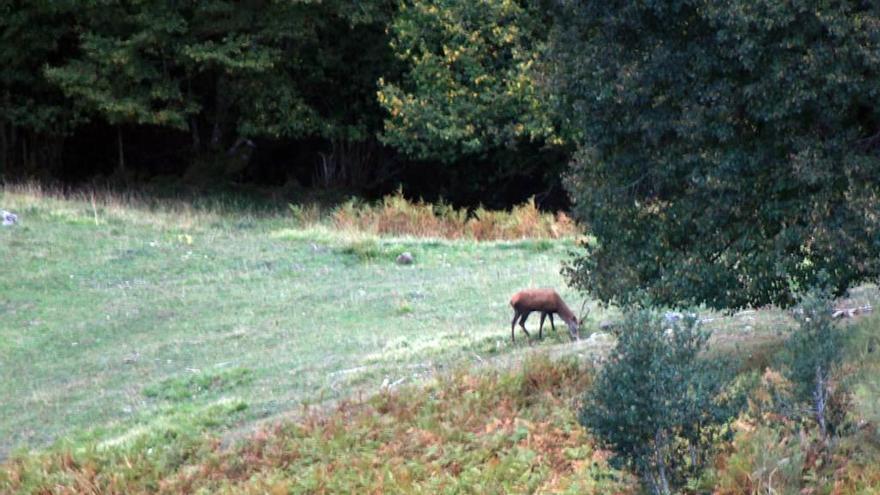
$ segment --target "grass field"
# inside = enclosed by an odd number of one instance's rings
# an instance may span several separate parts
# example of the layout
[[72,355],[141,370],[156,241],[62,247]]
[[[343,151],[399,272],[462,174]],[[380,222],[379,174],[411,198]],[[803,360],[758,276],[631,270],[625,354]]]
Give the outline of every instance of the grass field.
[[[487,242],[379,238],[335,231],[319,226],[300,228],[290,214],[249,211],[246,207],[132,206],[117,198],[55,199],[37,191],[7,189],[0,197],[0,206],[20,214],[20,225],[0,230],[5,261],[0,281],[0,458],[16,446],[39,447],[67,435],[113,442],[185,417],[214,426],[237,424],[349,395],[361,388],[372,394],[383,384],[400,385],[457,362],[475,362],[527,346],[522,335],[510,345],[508,297],[519,287],[556,286],[574,307],[580,299],[564,288],[558,269],[572,241],[535,240]],[[394,257],[409,250],[417,260],[412,266],[397,266]],[[566,342],[564,331],[544,342]]]
[[[0,287],[0,461],[16,450],[27,451],[0,464],[0,493],[235,493],[496,492],[637,493],[638,481],[630,473],[615,470],[576,419],[579,399],[596,370],[589,362],[609,348],[608,340],[569,341],[563,327],[530,346],[522,334],[511,344],[509,296],[520,287],[556,286],[578,313],[582,299],[564,286],[558,269],[575,242],[570,238],[485,241],[382,237],[331,228],[328,221],[304,224],[294,210],[226,199],[196,203],[126,197],[80,195],[64,199],[28,187],[0,189],[0,206],[20,214],[20,225],[0,229],[4,260]],[[817,461],[815,443],[788,424],[747,411],[735,423],[736,439],[720,450],[716,467],[695,483],[733,494],[775,489],[766,465],[783,466],[795,459],[786,487],[835,486],[839,493],[861,493],[879,486],[877,414],[877,332],[880,316],[861,323],[840,376],[851,391],[852,429],[830,449],[831,462]],[[713,334],[711,356],[731,362],[744,378],[779,365],[777,351],[793,322],[785,312],[770,309],[726,315],[700,312]],[[877,287],[854,289],[841,306],[878,305]],[[597,329],[599,321],[620,316],[589,302],[590,315],[581,331],[584,337]],[[415,255],[414,265],[398,266],[393,259],[404,250]],[[765,438],[775,439],[775,448],[765,452]]]

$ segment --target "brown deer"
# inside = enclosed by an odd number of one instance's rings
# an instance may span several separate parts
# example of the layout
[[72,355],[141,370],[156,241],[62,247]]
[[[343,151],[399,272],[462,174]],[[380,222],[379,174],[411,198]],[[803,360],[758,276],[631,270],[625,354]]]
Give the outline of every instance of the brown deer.
[[541,289],[528,289],[518,292],[512,296],[510,303],[515,313],[511,325],[511,338],[515,343],[515,326],[518,321],[527,338],[531,338],[525,326],[526,320],[532,311],[541,311],[541,316],[539,331],[539,339],[542,339],[542,330],[546,316],[550,316],[551,326],[555,332],[555,324],[553,318],[554,313],[558,314],[568,326],[571,339],[579,338],[578,331],[578,320],[555,290],[547,288]]

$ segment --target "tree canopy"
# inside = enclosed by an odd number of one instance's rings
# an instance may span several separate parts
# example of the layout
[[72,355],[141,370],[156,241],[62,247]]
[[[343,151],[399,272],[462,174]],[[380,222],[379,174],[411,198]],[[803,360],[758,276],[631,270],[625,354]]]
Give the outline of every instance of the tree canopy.
[[[149,149],[170,148],[169,154],[182,155],[178,169],[159,167],[189,177],[191,169],[204,166],[208,175],[223,169],[227,151],[258,142],[266,152],[287,146],[287,155],[268,164],[282,181],[296,170],[306,169],[305,181],[320,187],[344,187],[359,190],[381,183],[387,193],[416,170],[431,169],[441,187],[424,189],[496,205],[506,192],[520,190],[517,201],[555,187],[568,155],[556,143],[538,69],[553,19],[533,0],[480,2],[407,0],[202,1],[0,2],[0,177],[54,176],[63,166],[65,144],[88,142],[85,148],[118,149],[118,169],[130,153],[134,169],[144,153],[135,146],[123,150],[125,141],[150,141]],[[90,168],[66,176],[89,175]]]
[[880,7],[871,2],[851,1],[824,3],[739,0],[721,3],[698,0],[673,1],[568,1],[561,10],[554,46],[559,107],[578,146],[567,182],[578,216],[596,238],[565,270],[572,283],[606,302],[678,305],[703,304],[717,308],[793,304],[796,292],[815,284],[818,272],[826,271],[837,294],[854,284],[880,275],[880,202],[880,107],[877,103],[880,75]]
[[401,82],[380,80],[379,101],[388,112],[383,135],[385,141],[416,156],[451,161],[463,155],[477,153],[521,139],[559,142],[548,106],[549,93],[541,89],[542,60],[552,20],[538,1],[493,0],[478,2],[466,0],[413,0],[402,3],[391,25],[392,46],[406,68]]

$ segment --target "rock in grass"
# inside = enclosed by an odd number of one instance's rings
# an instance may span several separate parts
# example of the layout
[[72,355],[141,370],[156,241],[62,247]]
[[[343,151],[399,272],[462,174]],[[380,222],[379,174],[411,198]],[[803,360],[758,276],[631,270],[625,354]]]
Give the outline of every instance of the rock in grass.
[[4,210],[0,210],[0,218],[2,218],[2,226],[10,226],[16,224],[18,221],[18,216],[11,212]]
[[402,252],[396,259],[396,263],[400,265],[409,265],[414,263],[414,258],[410,252]]
[[613,336],[608,333],[604,332],[593,332],[587,340],[588,345],[610,345],[614,340]]

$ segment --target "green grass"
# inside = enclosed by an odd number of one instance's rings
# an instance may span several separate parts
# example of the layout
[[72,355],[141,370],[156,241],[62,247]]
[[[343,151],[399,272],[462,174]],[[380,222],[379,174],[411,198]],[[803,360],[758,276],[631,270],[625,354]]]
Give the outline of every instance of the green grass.
[[[0,189],[0,207],[20,213],[21,225],[0,229],[4,258],[0,290],[0,460],[17,448],[46,450],[14,457],[0,468],[0,491],[31,492],[181,493],[395,492],[636,492],[634,479],[609,467],[576,420],[577,399],[590,382],[589,361],[607,349],[607,343],[569,342],[565,328],[545,332],[545,341],[529,346],[520,331],[511,345],[509,294],[526,286],[555,286],[577,313],[582,299],[564,286],[558,267],[574,244],[570,239],[485,242],[373,237],[306,223],[288,208],[251,207],[249,202],[204,201],[200,204],[115,197],[55,199],[36,189]],[[742,373],[757,373],[771,365],[792,320],[782,311],[762,310],[727,316],[704,312],[713,331],[712,358],[730,360]],[[877,316],[864,321],[851,345],[853,414],[870,425],[877,424]],[[847,484],[876,486],[874,443],[859,432],[841,442]],[[617,313],[590,302],[584,337]],[[741,438],[731,459],[751,467],[751,442],[763,442],[761,435]],[[845,306],[877,305],[876,287],[855,290]],[[393,261],[403,250],[414,254],[415,264],[401,267]],[[737,472],[721,472],[713,479],[738,484]],[[528,327],[537,331],[538,318],[533,315]]]
[[[290,212],[251,212],[246,204],[193,207],[187,204],[138,202],[114,197],[55,199],[39,191],[7,189],[0,194],[0,206],[20,214],[21,224],[0,230],[0,243],[6,256],[0,282],[0,458],[16,447],[40,447],[66,436],[114,442],[184,409],[195,414],[234,399],[247,406],[219,424],[230,426],[351,395],[361,388],[371,394],[383,383],[410,383],[456,362],[468,362],[528,348],[520,332],[515,346],[510,344],[508,298],[517,289],[529,286],[556,286],[574,307],[580,299],[563,285],[558,268],[572,241],[451,242],[437,239],[390,239],[342,233],[320,226],[302,228]],[[393,259],[404,250],[412,253],[417,261],[412,266],[398,266]],[[565,343],[565,332],[557,331],[544,344]]]
[[306,414],[297,422],[288,422],[257,430],[245,440],[227,449],[212,439],[173,435],[142,437],[138,442],[115,449],[68,451],[60,449],[16,459],[0,467],[0,489],[16,493],[242,493],[580,493],[585,494],[636,493],[635,478],[608,466],[605,454],[595,448],[586,432],[579,426],[569,401],[592,382],[592,370],[574,359],[551,361],[544,355],[527,359],[517,372],[452,372],[423,387],[405,387],[360,401],[345,402],[329,413]]

